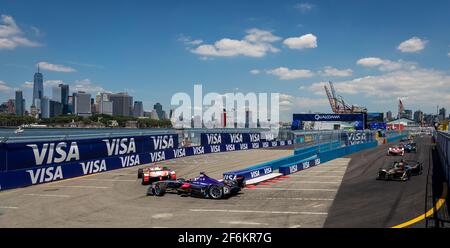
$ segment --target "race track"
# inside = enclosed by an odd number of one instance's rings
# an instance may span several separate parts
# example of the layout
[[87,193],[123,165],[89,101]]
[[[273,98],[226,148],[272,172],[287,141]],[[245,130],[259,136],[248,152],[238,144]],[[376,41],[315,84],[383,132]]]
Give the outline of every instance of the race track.
[[[400,157],[386,156],[387,147],[393,144],[380,146],[374,149],[364,151],[348,156],[352,159],[346,173],[336,198],[331,208],[324,227],[391,227],[407,221],[425,213],[425,191],[427,174],[428,168],[431,163],[431,138],[428,136],[421,138],[417,138],[418,149],[417,153],[406,153],[404,160],[414,160],[422,162],[424,166],[424,174],[412,177],[409,181],[404,182],[392,181],[381,181],[375,180],[378,169],[396,160],[400,160]],[[412,227],[424,227],[424,220],[411,226]]]
[[[418,176],[407,182],[388,182],[374,180],[379,166],[397,158],[385,156],[387,144],[379,147],[330,161],[289,176],[285,179],[259,184],[254,188],[246,188],[237,196],[224,200],[214,200],[184,197],[174,194],[167,194],[163,197],[154,197],[146,196],[147,186],[142,186],[136,176],[138,167],[133,167],[14,190],[0,192],[0,227],[232,227],[357,227],[387,227],[401,223],[422,214],[424,207],[425,175]],[[176,171],[178,177],[190,178],[197,176],[201,170],[213,177],[220,178],[223,172],[240,169],[290,155],[293,150],[273,148],[192,156],[164,162]],[[418,159],[424,163],[426,172],[428,167],[430,140],[425,139],[418,142],[418,154],[407,154],[408,159]]]

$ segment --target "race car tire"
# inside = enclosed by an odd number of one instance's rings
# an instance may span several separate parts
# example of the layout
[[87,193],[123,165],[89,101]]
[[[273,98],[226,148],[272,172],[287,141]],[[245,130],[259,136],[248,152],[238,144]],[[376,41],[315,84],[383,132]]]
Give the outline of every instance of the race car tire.
[[154,194],[157,196],[163,196],[165,194],[166,190],[166,185],[158,183],[156,183],[153,188],[154,190]]
[[137,178],[139,179],[143,177],[143,170],[141,167],[139,170],[138,168],[138,173]]
[[221,187],[216,185],[211,185],[209,188],[208,192],[209,196],[213,199],[221,199],[223,196],[223,191]]

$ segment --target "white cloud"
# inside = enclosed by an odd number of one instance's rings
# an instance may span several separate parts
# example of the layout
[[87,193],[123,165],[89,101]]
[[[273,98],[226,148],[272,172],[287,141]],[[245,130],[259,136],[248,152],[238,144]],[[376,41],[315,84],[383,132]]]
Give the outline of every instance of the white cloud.
[[179,41],[185,44],[186,45],[191,45],[189,46],[195,45],[199,45],[203,43],[203,40],[197,39],[193,40],[191,37],[183,35],[182,33],[180,36],[179,34],[178,41]]
[[263,57],[269,52],[275,53],[280,50],[276,48],[270,44],[281,39],[281,38],[274,35],[271,32],[254,28],[246,31],[247,35],[242,40],[238,40],[226,38],[217,41],[213,44],[207,44],[201,45],[190,51],[192,52],[204,56],[230,57],[242,55],[242,56],[255,57]]
[[[417,68],[413,69],[412,68],[388,72],[382,75],[361,77],[346,81],[334,82],[337,91],[343,94],[358,95],[372,98],[374,102],[390,99],[396,99],[400,96],[404,96],[414,100],[417,103],[427,106],[432,106],[436,104],[450,104],[450,76],[446,72],[430,69]],[[318,95],[324,95],[323,86],[326,82],[319,82],[311,85],[308,89]]]
[[0,92],[9,92],[11,89],[5,82],[0,80]]
[[450,57],[450,51],[447,55]]
[[64,81],[60,80],[45,80],[44,83],[44,87],[48,87],[50,88],[58,86],[60,84],[64,84]]
[[254,75],[260,74],[260,70],[256,69],[254,69],[249,72]]
[[40,69],[57,72],[64,72],[66,73],[71,72],[75,72],[76,70],[70,67],[62,65],[47,63],[49,62],[40,62],[36,65],[38,65]]
[[93,95],[98,93],[99,92],[105,92],[105,90],[103,87],[96,85],[89,79],[82,79],[84,80],[79,80],[75,81],[73,88],[73,90],[74,92],[79,91],[83,91],[89,93],[90,93]]
[[24,88],[33,88],[34,84],[33,82],[27,81],[23,83],[22,86]]
[[23,33],[16,23],[12,16],[5,15],[1,15],[0,26],[0,49],[7,49],[12,50],[18,46],[33,47],[37,47],[42,45],[37,42],[29,40],[29,39],[23,36]]
[[299,49],[312,48],[316,48],[317,46],[317,38],[315,35],[311,34],[307,34],[299,37],[291,37],[284,40],[283,43],[284,44],[290,48],[293,49]]
[[416,63],[404,61],[402,60],[395,61],[387,60],[375,57],[370,57],[366,58],[358,59],[357,64],[366,67],[370,67],[374,68],[376,67],[381,71],[393,71],[403,69],[415,69],[416,67]]
[[301,3],[294,5],[294,8],[298,10],[303,13],[305,13],[311,11],[313,9],[314,5],[307,3]]
[[409,39],[400,43],[397,49],[405,53],[414,53],[423,50],[428,42],[427,40],[423,40],[417,37],[413,37]]
[[310,109],[312,107],[323,106],[327,106],[328,104],[328,100],[324,98],[311,98],[299,96],[294,96],[287,94],[280,94],[279,101],[280,111],[289,111],[293,110],[298,111],[306,111]]
[[353,71],[350,69],[344,69],[340,70],[329,66],[326,66],[323,71],[319,72],[322,76],[337,77],[347,77],[352,75]]
[[306,78],[314,76],[314,74],[312,71],[304,69],[291,69],[284,67],[279,67],[279,68],[268,70],[267,73],[273,75],[277,76],[282,80],[288,80],[302,78]]

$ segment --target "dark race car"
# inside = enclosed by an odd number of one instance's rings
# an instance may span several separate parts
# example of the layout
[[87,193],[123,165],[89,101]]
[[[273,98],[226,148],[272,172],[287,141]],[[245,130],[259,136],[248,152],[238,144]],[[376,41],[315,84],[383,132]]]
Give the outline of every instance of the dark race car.
[[152,165],[154,166],[143,168],[138,169],[138,176],[137,174],[138,179],[142,179],[141,183],[143,184],[141,185],[146,185],[156,181],[169,180],[175,180],[176,178],[176,172],[166,167],[161,167],[156,165]]
[[409,153],[413,152],[416,153],[417,151],[417,146],[415,142],[410,142],[412,143],[405,144],[404,147],[405,152]]
[[409,180],[411,176],[418,175],[422,174],[423,168],[423,167],[422,163],[418,162],[412,161],[407,162],[403,160],[399,161],[401,162],[397,161],[393,162],[393,163],[390,167],[386,168],[381,168],[378,173],[376,179],[379,180],[392,180],[405,181]]
[[395,155],[403,156],[405,152],[405,150],[403,146],[404,145],[398,145],[396,146],[390,147],[388,150],[387,154],[388,156],[392,155],[396,156]]
[[241,189],[245,186],[244,177],[238,177],[233,180],[225,180],[221,181],[207,176],[205,173],[201,172],[199,176],[195,178],[187,180],[183,179],[173,180],[169,180],[154,182],[149,188],[146,195],[163,196],[167,192],[176,193],[180,195],[214,199],[220,199],[227,198],[238,193]]

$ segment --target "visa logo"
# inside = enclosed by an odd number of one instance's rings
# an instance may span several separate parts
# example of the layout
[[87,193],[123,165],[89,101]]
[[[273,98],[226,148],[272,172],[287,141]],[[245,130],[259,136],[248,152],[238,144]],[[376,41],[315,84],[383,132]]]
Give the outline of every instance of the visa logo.
[[206,134],[208,142],[209,145],[216,144],[220,144],[222,143],[221,139],[221,135],[219,134]]
[[235,144],[227,144],[226,147],[226,151],[234,151],[235,149]]
[[83,173],[84,175],[101,172],[107,170],[105,161],[104,159],[102,160],[98,160],[86,162],[81,162],[80,164],[82,167]]
[[240,144],[240,150],[247,150],[248,148],[248,144]]
[[186,155],[186,153],[185,148],[179,148],[181,149],[177,149],[173,150],[174,154],[174,157],[177,158],[185,157]]
[[252,143],[252,148],[254,149],[258,149],[260,146],[260,144],[258,143]]
[[221,152],[221,150],[220,145],[214,145],[210,146],[211,148],[211,153],[214,153]]
[[193,147],[193,151],[194,155],[204,154],[205,152],[204,147]]
[[61,142],[59,143],[44,143],[40,150],[37,144],[30,144],[26,146],[32,148],[35,160],[36,165],[42,165],[46,159],[46,164],[55,163],[68,162],[72,160],[79,160],[80,158],[79,154],[79,150],[76,142],[71,142],[70,147],[68,152],[66,152],[67,142]]
[[130,155],[128,156],[120,157],[121,163],[123,168],[124,167],[128,167],[138,165],[140,164],[140,160],[139,155]]
[[243,142],[243,138],[242,134],[229,134],[230,136],[231,143],[241,143]]
[[150,153],[151,158],[151,162],[156,162],[160,161],[165,160],[165,152],[163,151],[157,151],[159,152],[154,152]]
[[157,150],[167,149],[170,148],[174,148],[174,140],[173,135],[159,135],[161,136],[151,137],[153,140],[154,149]]
[[260,142],[260,134],[249,134],[250,140],[250,142]]
[[29,173],[32,184],[42,183],[49,182],[61,179],[63,179],[63,175],[61,166],[55,166],[57,167],[53,167],[41,168],[35,170],[37,171],[31,170],[29,170],[25,171]]
[[111,142],[108,138],[103,140],[106,144],[108,156],[117,155],[121,155],[133,153],[136,153],[136,145],[134,139],[134,138],[119,138],[115,139],[112,139]]

